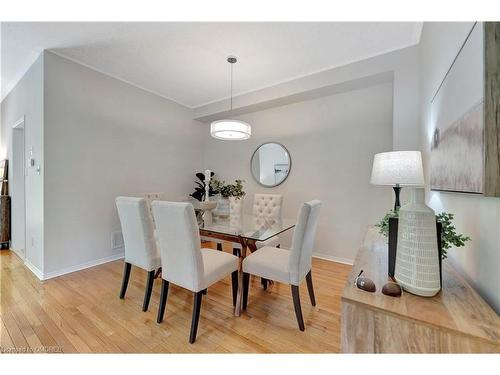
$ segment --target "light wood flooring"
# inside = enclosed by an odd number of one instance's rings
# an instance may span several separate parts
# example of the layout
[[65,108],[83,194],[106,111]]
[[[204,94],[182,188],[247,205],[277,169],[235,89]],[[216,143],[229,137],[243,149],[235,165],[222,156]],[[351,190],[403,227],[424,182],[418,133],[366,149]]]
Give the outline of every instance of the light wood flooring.
[[22,261],[11,251],[3,249],[0,253],[0,348],[2,352],[24,351],[120,353],[124,352],[187,353],[334,353],[340,351],[340,297],[351,266],[314,258],[312,271],[317,307],[311,307],[305,282],[299,287],[306,330],[302,332],[298,329],[289,285],[275,283],[265,291],[261,289],[259,279],[252,277],[247,310],[239,317],[233,317],[230,276],[211,287],[203,298],[197,341],[193,344],[188,343],[193,298],[191,292],[171,284],[163,324],[156,324],[161,279],[156,279],[148,312],[142,312],[142,306],[146,272],[133,267],[125,300],[118,299],[123,269],[123,261],[112,262],[41,282],[24,266]]

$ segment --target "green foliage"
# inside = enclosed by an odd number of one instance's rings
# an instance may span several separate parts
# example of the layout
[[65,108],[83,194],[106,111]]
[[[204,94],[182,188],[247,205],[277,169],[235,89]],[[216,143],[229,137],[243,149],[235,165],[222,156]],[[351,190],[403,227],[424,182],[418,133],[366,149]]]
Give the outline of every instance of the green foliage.
[[235,197],[238,199],[245,195],[243,188],[243,184],[244,180],[239,179],[235,180],[235,184],[226,184],[225,181],[221,181],[214,178],[211,182],[211,188],[212,188],[220,193],[222,197],[227,198],[231,197]]
[[452,222],[454,217],[454,214],[444,212],[437,215],[437,219],[442,225],[441,239],[442,247],[442,256],[444,260],[447,256],[447,250],[453,247],[460,247],[465,246],[465,242],[472,240],[469,236],[465,236],[461,234],[456,234],[456,229]]
[[389,232],[389,219],[392,218],[397,218],[400,211],[396,210],[391,210],[387,213],[386,213],[379,223],[375,224],[375,226],[379,228],[379,233],[380,233],[387,237]]
[[[465,246],[465,242],[470,241],[470,237],[461,234],[457,234],[455,226],[453,224],[454,214],[444,212],[436,215],[436,220],[442,224],[441,242],[442,248],[442,258],[447,259],[447,250],[453,247],[461,247]],[[374,225],[379,228],[379,233],[380,233],[387,237],[389,230],[389,218],[397,218],[399,214],[398,210],[391,210],[383,217],[379,223]]]

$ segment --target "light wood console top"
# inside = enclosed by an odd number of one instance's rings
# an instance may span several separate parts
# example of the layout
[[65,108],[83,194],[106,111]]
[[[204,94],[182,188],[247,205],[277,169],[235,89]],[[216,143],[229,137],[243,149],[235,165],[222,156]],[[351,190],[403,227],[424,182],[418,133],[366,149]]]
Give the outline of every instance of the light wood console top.
[[[375,228],[370,228],[358,253],[342,296],[342,350],[346,352],[500,352],[500,318],[493,310],[446,261],[443,261],[443,287],[439,294],[431,298],[420,297],[406,292],[400,297],[390,297],[381,293],[382,287],[388,280],[387,239],[378,233]],[[354,281],[360,270],[364,270],[363,275],[375,281],[377,290],[374,294],[356,288]]]

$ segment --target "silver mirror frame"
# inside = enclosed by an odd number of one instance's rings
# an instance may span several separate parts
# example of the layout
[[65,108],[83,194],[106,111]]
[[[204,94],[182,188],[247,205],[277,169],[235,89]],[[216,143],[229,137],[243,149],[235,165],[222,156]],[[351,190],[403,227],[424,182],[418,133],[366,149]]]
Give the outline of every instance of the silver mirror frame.
[[[261,144],[256,148],[251,157],[250,162],[250,171],[253,178],[260,186],[267,188],[272,188],[276,187],[280,185],[285,181],[286,181],[290,174],[292,169],[292,160],[291,155],[287,148],[282,144],[278,142],[273,141],[269,141]],[[256,152],[263,146],[269,144],[275,144],[281,146],[286,152],[288,156],[289,162],[289,169],[287,174],[285,178],[278,183],[274,185],[266,185],[260,182],[260,180],[255,177],[253,171],[252,166],[252,162]]]

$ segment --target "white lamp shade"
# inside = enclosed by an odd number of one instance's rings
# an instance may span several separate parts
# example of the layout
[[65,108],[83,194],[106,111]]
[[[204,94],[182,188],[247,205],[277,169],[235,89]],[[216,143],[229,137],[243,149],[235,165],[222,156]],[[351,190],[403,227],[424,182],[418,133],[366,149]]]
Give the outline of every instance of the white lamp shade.
[[379,153],[374,156],[371,179],[371,183],[375,185],[394,185],[398,184],[402,186],[424,186],[424,180],[422,163],[422,159],[420,151],[395,151],[393,152],[389,152]]
[[211,136],[217,139],[226,140],[245,140],[250,138],[251,134],[251,126],[247,123],[242,121],[225,119],[212,122],[210,128]]

